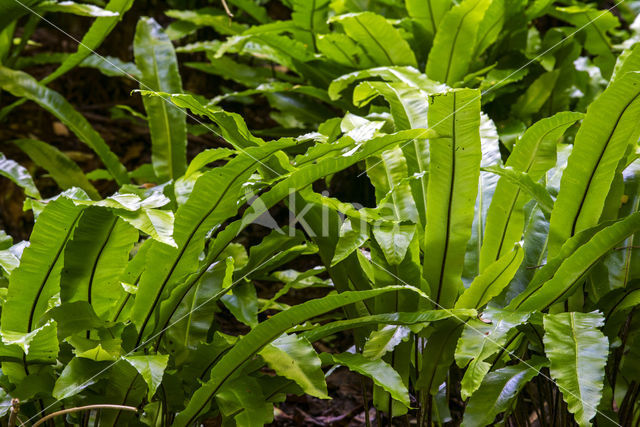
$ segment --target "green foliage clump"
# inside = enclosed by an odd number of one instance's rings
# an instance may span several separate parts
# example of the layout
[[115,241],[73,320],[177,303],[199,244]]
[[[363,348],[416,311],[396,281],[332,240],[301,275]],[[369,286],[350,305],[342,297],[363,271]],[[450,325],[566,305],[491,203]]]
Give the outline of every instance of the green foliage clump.
[[[162,19],[136,16],[131,63],[94,53],[126,14],[139,13],[131,0],[86,3],[0,0],[0,85],[3,103],[0,118],[10,123],[23,103],[32,101],[63,124],[100,159],[105,168],[85,172],[61,150],[30,135],[7,141],[47,171],[62,191],[45,199],[28,169],[0,153],[0,174],[24,189],[25,207],[37,218],[28,242],[17,242],[0,231],[0,415],[27,425],[65,409],[96,405],[118,405],[93,412],[77,410],[65,415],[68,424],[190,426],[217,417],[223,425],[262,425],[274,422],[274,407],[293,394],[330,399],[325,377],[340,365],[371,380],[362,395],[377,409],[377,424],[407,415],[419,425],[636,425],[640,420],[640,324],[640,264],[637,236],[640,231],[640,50],[635,2],[623,2],[608,10],[574,0],[284,0],[276,2],[233,0],[201,9],[186,1],[173,1]],[[51,83],[77,67],[92,67],[116,79],[135,79],[144,112],[123,106],[120,113],[148,124],[151,162],[129,172],[95,128]],[[41,20],[61,12],[94,18],[75,53],[28,55],[24,50]],[[183,89],[183,76],[197,71],[216,76],[218,95],[210,99]],[[320,190],[357,176],[371,191],[354,201]],[[191,153],[188,136],[204,131],[217,135],[226,145]],[[314,289],[322,296],[286,305],[293,291]],[[51,73],[39,80],[24,70],[41,63],[55,64]],[[350,332],[350,348],[313,345]],[[258,223],[272,229],[250,246],[245,242]],[[230,112],[240,106],[261,115],[263,126],[254,129],[251,116]],[[268,214],[285,208],[297,219],[284,225]],[[96,180],[110,180],[119,190],[109,196],[95,187]],[[256,283],[278,289],[266,299]],[[220,322],[232,322],[239,332],[230,335]]]

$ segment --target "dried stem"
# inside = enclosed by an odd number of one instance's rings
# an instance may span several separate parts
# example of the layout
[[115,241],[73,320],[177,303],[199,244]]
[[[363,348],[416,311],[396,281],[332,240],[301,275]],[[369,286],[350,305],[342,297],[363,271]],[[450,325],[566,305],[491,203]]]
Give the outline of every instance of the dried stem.
[[221,0],[221,2],[227,15],[230,17],[228,18],[233,18],[234,16],[230,9],[229,8],[227,4],[226,0]]

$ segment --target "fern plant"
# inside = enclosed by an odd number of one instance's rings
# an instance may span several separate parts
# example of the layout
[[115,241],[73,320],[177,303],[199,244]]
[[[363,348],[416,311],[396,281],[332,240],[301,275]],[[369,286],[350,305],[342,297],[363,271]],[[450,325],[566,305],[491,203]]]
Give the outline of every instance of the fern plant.
[[[25,424],[65,414],[68,424],[189,426],[219,417],[223,425],[263,425],[274,421],[274,406],[293,394],[330,398],[325,379],[333,366],[343,366],[372,380],[374,393],[362,392],[377,410],[377,425],[410,415],[420,425],[562,424],[636,424],[639,419],[637,234],[640,229],[638,170],[640,48],[631,44],[617,59],[588,34],[613,29],[610,12],[583,36],[588,57],[576,62],[581,45],[572,39],[539,57],[539,72],[516,98],[507,85],[483,94],[492,77],[482,68],[512,51],[501,48],[523,30],[514,25],[546,12],[577,27],[591,7],[537,1],[507,9],[501,1],[465,0],[458,4],[437,1],[436,15],[421,15],[420,2],[367,2],[371,11],[358,11],[356,2],[333,3],[328,24],[329,2],[292,2],[292,21],[263,22],[216,47],[218,66],[232,68],[221,52],[259,52],[315,85],[291,86],[293,93],[311,94],[348,111],[339,117],[316,115],[309,123],[321,122],[312,133],[266,140],[250,130],[242,117],[183,91],[171,37],[152,18],[139,19],[133,48],[151,137],[153,188],[129,185],[130,175],[74,112],[60,113],[63,99],[24,73],[2,68],[6,90],[41,103],[94,145],[120,190],[104,199],[80,181],[53,199],[43,200],[27,171],[15,162],[0,157],[1,173],[23,187],[37,219],[29,242],[14,243],[0,235],[0,265],[5,289],[0,320],[3,415]],[[313,184],[359,166],[373,187],[376,204],[366,208],[319,191]],[[186,112],[222,136],[230,146],[203,151],[186,162]],[[335,70],[327,52],[333,40],[374,57],[371,63]],[[594,63],[602,77],[587,81],[580,99],[565,96],[566,73],[580,77],[579,66],[595,72]],[[326,288],[327,295],[289,307],[280,299],[293,289]],[[352,330],[354,347],[319,352],[312,343]],[[204,21],[234,29],[225,16],[201,12],[174,16],[197,27]],[[254,223],[268,224],[273,230],[249,249],[239,242]],[[288,225],[264,219],[275,206],[285,206],[297,218]],[[228,335],[218,322],[221,313],[244,325],[245,334]],[[255,284],[267,281],[282,285],[271,299],[262,299]],[[267,20],[253,2],[232,1],[258,22]],[[291,261],[312,254],[316,267],[293,271]],[[541,44],[550,47],[567,28],[549,30]],[[414,50],[418,36],[433,46],[428,52]],[[47,146],[39,141],[19,140],[21,148]],[[467,27],[461,42],[448,27]],[[544,53],[544,48],[528,51],[519,44],[518,55]],[[400,20],[396,27],[375,11]],[[301,47],[311,53],[308,62],[300,59]],[[469,52],[484,53],[476,65]],[[341,26],[345,32],[328,32],[329,25]],[[534,43],[537,30],[525,29]],[[407,9],[413,19],[401,21]],[[294,123],[283,115],[280,124]]]
[[[405,81],[405,73],[425,73],[430,79],[454,87],[478,87],[486,94],[482,100],[485,111],[511,131],[521,130],[536,120],[572,108],[577,103],[582,111],[598,93],[613,71],[615,62],[614,45],[620,41],[619,20],[611,12],[578,2],[469,0],[456,2],[450,0],[360,1],[331,2],[327,0],[295,1],[282,2],[290,8],[290,20],[272,20],[264,9],[251,2],[230,2],[236,25],[229,25],[223,9],[171,10],[166,13],[177,20],[172,25],[171,37],[184,43],[177,51],[186,55],[205,54],[209,62],[186,61],[185,66],[224,78],[223,94],[213,99],[211,103],[232,106],[236,103],[247,103],[246,96],[263,95],[271,107],[271,117],[277,126],[274,130],[261,132],[274,135],[287,129],[314,129],[320,123],[333,116],[331,109],[339,108],[363,115],[367,99],[363,94],[352,106],[338,93],[346,87],[341,83],[326,91],[333,80],[343,75],[343,82],[376,76],[386,81],[389,77]],[[196,30],[212,28],[227,39],[203,41],[192,35]],[[543,33],[534,24],[543,18],[557,23]],[[579,59],[583,48],[594,60],[587,65]],[[589,26],[584,24],[597,17]],[[574,88],[582,93],[577,97]]]

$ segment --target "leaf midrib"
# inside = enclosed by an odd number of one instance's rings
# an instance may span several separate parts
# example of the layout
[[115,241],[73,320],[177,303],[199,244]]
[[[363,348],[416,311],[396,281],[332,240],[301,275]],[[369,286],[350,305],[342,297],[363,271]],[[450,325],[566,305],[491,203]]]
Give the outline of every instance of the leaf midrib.
[[117,222],[117,217],[114,217],[112,223],[105,239],[101,246],[93,264],[91,270],[87,293],[87,300],[90,305],[92,304],[92,296],[93,284],[97,268],[98,265],[106,247],[111,238],[114,229]]
[[611,131],[594,167],[591,172],[574,218],[571,229],[571,235],[573,236],[576,231],[577,223],[581,215],[584,204],[585,204],[586,198],[589,193],[590,187],[594,177],[599,168],[600,163],[605,154],[613,136],[617,129],[621,119],[629,108],[640,95],[639,91],[627,104],[623,109],[619,115]]
[[[165,130],[166,143],[168,150],[167,161],[169,172],[169,177],[174,179],[173,173],[174,169],[173,160],[171,129],[169,122],[167,111],[164,98],[161,98],[159,104],[161,105],[163,122]],[[151,47],[154,54],[152,55],[153,65],[153,74],[155,82],[155,86],[160,90],[162,86],[159,76],[159,70],[156,58],[156,48],[158,44],[153,38]]]
[[33,319],[40,297],[49,278],[71,234],[75,227],[75,225],[80,217],[82,210],[79,210],[76,215],[68,230],[47,271],[45,275],[43,280],[40,285],[31,308],[29,318],[27,332],[31,332],[33,324]]
[[440,305],[440,300],[443,283],[443,279],[446,265],[449,247],[451,221],[453,198],[453,194],[455,186],[456,154],[456,113],[456,92],[452,92],[453,96],[453,110],[451,118],[452,120],[452,133],[451,137],[452,145],[452,153],[451,176],[448,200],[446,223],[445,244],[443,251],[443,255],[440,272],[438,283],[438,287],[436,299],[436,303]]
[[371,39],[379,48],[384,54],[386,57],[389,63],[389,65],[394,65],[394,63],[386,49],[382,45],[373,35],[365,25],[363,25],[358,16],[354,16],[355,21],[359,24],[359,25],[367,34]]
[[151,306],[141,327],[136,346],[139,345],[149,320],[152,314],[167,283],[172,275],[195,234],[200,227],[219,205],[222,201],[224,197],[238,178],[248,170],[272,155],[273,153],[271,152],[263,157],[251,163],[245,168],[235,175],[228,183],[220,194],[213,206],[200,220],[195,227],[194,226],[183,246],[180,250],[178,255],[172,265],[166,277],[163,281],[157,293],[152,306]]
[[463,14],[462,18],[458,22],[456,30],[453,41],[451,45],[450,53],[448,59],[447,65],[444,82],[448,84],[448,80],[453,57],[454,52],[457,42],[458,37],[460,32],[460,28],[469,14],[480,4],[482,0],[478,0],[473,7]]
[[[509,227],[510,219],[516,204],[521,191],[520,187],[516,186],[516,191],[512,198],[510,208],[508,213],[506,219],[501,235],[495,260],[499,258],[503,246],[507,228]],[[527,167],[523,172],[528,173],[533,165],[538,152],[540,146],[545,137],[552,132],[561,127],[567,124],[563,122],[563,123],[559,125],[554,127],[546,132],[539,138],[535,148],[532,152],[535,153],[530,156]]]

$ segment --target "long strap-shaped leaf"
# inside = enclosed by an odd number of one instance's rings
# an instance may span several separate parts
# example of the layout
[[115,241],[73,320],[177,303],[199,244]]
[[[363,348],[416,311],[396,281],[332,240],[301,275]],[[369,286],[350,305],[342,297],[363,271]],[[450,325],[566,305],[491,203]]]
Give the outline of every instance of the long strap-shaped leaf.
[[84,213],[79,222],[73,237],[65,249],[65,266],[61,278],[61,302],[86,301],[91,304],[98,316],[106,319],[112,316],[115,304],[126,295],[120,283],[120,279],[129,260],[129,255],[134,243],[138,241],[139,235],[137,230],[107,210],[96,207],[90,207]]
[[[389,104],[391,113],[393,117],[396,130],[423,128],[428,128],[427,112],[428,108],[428,97],[431,91],[424,90],[409,84],[398,82],[391,83],[387,82],[365,81],[357,86],[354,91],[354,104],[360,107],[373,100],[379,95],[383,96]],[[411,144],[402,145],[402,149],[409,171],[409,176],[417,177],[415,181],[411,179],[410,184],[415,202],[422,224],[424,224],[426,215],[426,196],[428,180],[429,156],[427,139],[414,139]]]
[[324,32],[328,29],[326,21],[329,10],[329,0],[294,0],[293,5],[292,20],[297,26],[306,30],[309,34],[305,34],[305,43],[312,45],[315,50],[316,42],[316,34]]
[[486,114],[482,113],[480,123],[480,135],[482,156],[481,165],[481,170],[478,185],[478,193],[476,199],[474,220],[473,220],[471,237],[468,242],[465,257],[465,264],[463,272],[463,281],[466,287],[479,273],[479,257],[480,251],[484,237],[487,214],[499,179],[496,175],[487,172],[482,168],[493,167],[498,167],[502,164],[499,143],[499,138],[497,129],[494,123]]
[[408,14],[424,28],[431,38],[436,33],[437,29],[440,24],[443,17],[452,3],[452,0],[406,0],[406,7]]
[[[181,295],[186,295],[189,289],[195,285],[202,277],[210,266],[214,263],[220,254],[237,235],[243,229],[277,203],[283,200],[293,192],[300,190],[310,185],[317,180],[345,169],[358,162],[380,152],[408,142],[417,137],[424,137],[433,136],[436,132],[420,129],[414,129],[372,139],[349,155],[323,159],[316,164],[311,164],[295,171],[276,185],[269,191],[254,201],[246,211],[242,219],[231,224],[217,235],[205,260],[197,269],[173,294],[176,298],[166,302],[162,308],[164,323],[172,316],[180,303]],[[165,282],[170,279],[166,277]]]
[[176,286],[185,276],[197,269],[199,256],[203,249],[205,235],[237,212],[238,208],[237,197],[243,184],[261,163],[280,150],[295,144],[295,141],[286,140],[278,142],[272,142],[262,147],[250,148],[224,166],[208,172],[198,179],[188,200],[176,213],[174,239],[178,246],[172,247],[161,243],[153,244],[147,255],[147,265],[154,267],[146,269],[141,278],[139,287],[133,307],[132,319],[139,331],[139,342],[159,324],[163,323],[161,318],[156,322],[152,321],[152,315],[159,315],[157,309],[160,302],[166,300],[173,292],[180,294]]
[[339,15],[330,19],[331,22],[339,22],[342,26],[347,35],[362,45],[365,51],[375,64],[382,65],[402,65],[417,66],[415,56],[408,43],[402,36],[400,32],[395,28],[383,17],[371,12],[362,12]]
[[47,171],[52,179],[64,190],[74,187],[78,187],[82,189],[94,200],[100,200],[100,195],[78,165],[66,155],[56,147],[45,142],[31,139],[20,139],[12,142],[30,157],[33,162]]
[[118,22],[122,20],[124,13],[130,9],[134,0],[110,0],[108,4],[105,6],[105,10],[118,13],[118,16],[105,16],[96,18],[89,29],[82,38],[82,42],[78,46],[77,51],[66,58],[54,72],[42,80],[42,84],[46,85],[72,69],[94,52],[97,48],[111,32],[114,29]]
[[413,67],[409,66],[404,67],[398,66],[391,66],[389,67],[380,67],[357,71],[343,75],[333,80],[328,89],[328,95],[334,101],[340,99],[342,92],[353,83],[360,80],[382,80],[391,83],[402,83],[408,86],[421,89],[431,93],[438,93],[446,89],[446,85],[431,80],[424,74]]
[[544,342],[545,352],[550,361],[550,373],[557,383],[568,406],[569,411],[575,415],[576,420],[580,426],[591,426],[590,420],[596,415],[598,405],[602,396],[605,368],[609,351],[608,340],[598,328],[604,324],[603,314],[595,313],[563,313],[544,316]]
[[509,10],[506,9],[505,0],[492,0],[492,1],[485,14],[477,34],[476,48],[474,52],[474,57],[478,57],[492,44],[493,44],[500,35],[503,26],[508,12],[514,15],[519,12],[519,5],[515,5],[509,4]]
[[208,118],[215,122],[219,127],[223,137],[236,149],[241,149],[265,144],[264,140],[256,137],[251,134],[246,124],[240,115],[223,111],[218,111],[211,109],[197,101],[192,95],[184,94],[171,94],[171,93],[142,90],[139,92],[144,96],[165,98],[169,100],[179,107],[191,110],[192,113]]
[[332,322],[313,329],[302,334],[306,338],[312,342],[341,331],[366,326],[378,324],[393,325],[411,325],[432,322],[447,319],[452,317],[464,319],[478,315],[475,310],[467,309],[452,309],[450,310],[427,310],[419,312],[407,312],[387,313],[379,314]]
[[184,411],[180,412],[174,422],[174,426],[185,427],[193,423],[206,407],[228,378],[241,366],[262,348],[292,327],[314,317],[347,305],[389,292],[396,292],[402,290],[418,292],[416,288],[392,286],[368,291],[353,291],[330,295],[320,299],[311,300],[282,312],[261,323],[242,339],[214,365],[211,371],[210,380],[195,392]]
[[431,161],[427,197],[427,221],[425,237],[424,277],[430,285],[432,296],[436,303],[447,308],[452,307],[462,285],[461,278],[466,247],[471,234],[481,161],[481,146],[479,133],[480,115],[480,102],[479,91],[466,89],[434,96],[429,109],[429,121],[441,137],[430,141]]
[[[143,97],[143,103],[147,112],[152,144],[152,160],[155,173],[163,181],[180,177],[186,169],[186,147],[187,143],[186,128],[186,116],[185,112],[162,97]],[[175,93],[182,93],[182,84],[178,68],[176,53],[168,36],[162,31],[162,27],[153,19],[143,17],[138,21],[134,44],[134,48],[136,64],[142,73],[142,80],[141,89]]]
[[129,182],[129,178],[124,167],[102,138],[82,115],[75,110],[59,93],[40,84],[32,77],[24,72],[11,70],[0,66],[0,86],[5,90],[18,97],[24,97],[35,102],[55,116],[74,132],[78,138],[96,152],[104,164],[115,179],[121,185]]
[[492,424],[499,413],[509,410],[513,401],[528,382],[536,376],[542,368],[549,364],[544,358],[538,357],[519,364],[505,367],[490,373],[486,376],[477,392],[471,397],[465,410],[462,427],[482,427]]
[[598,223],[618,164],[624,155],[629,144],[636,143],[640,134],[640,74],[628,73],[606,89],[599,98],[590,105],[583,123],[576,137],[573,150],[562,177],[560,191],[551,216],[549,236],[549,255],[554,256],[567,239],[578,232],[594,226]]
[[[480,270],[483,271],[486,267],[512,249],[514,243],[520,240],[524,227],[524,216],[523,207],[530,198],[521,189],[518,185],[503,177],[498,182],[488,213],[483,244],[480,253]],[[527,174],[534,181],[538,181],[548,169],[554,166],[556,157],[556,144],[557,140],[567,128],[584,116],[579,113],[564,112],[539,121],[529,128],[517,143],[507,162],[506,166]]]
[[[635,213],[615,223],[598,227],[596,232],[591,236],[588,229],[569,240],[562,249],[557,257],[553,259],[534,276],[529,287],[506,307],[515,310],[544,310],[553,304],[565,300],[594,265],[620,242],[640,229],[640,213]],[[586,236],[589,240],[583,243]]]
[[427,62],[426,73],[430,78],[450,85],[461,80],[466,75],[472,60],[480,24],[492,0],[465,0],[447,12],[438,28]]
[[8,331],[25,333],[34,330],[38,325],[38,321],[48,308],[49,301],[59,290],[59,282],[65,245],[72,235],[73,230],[83,210],[68,199],[62,197],[49,203],[39,216],[32,233],[29,247],[25,249],[19,266],[15,269],[10,277],[7,300],[2,307],[1,328],[3,332]]
[[524,257],[524,252],[521,245],[517,245],[514,249],[496,261],[474,279],[471,284],[460,297],[454,306],[457,308],[479,308],[488,303],[491,299],[499,294],[509,283],[516,273]]
[[362,107],[374,100],[378,96],[383,96],[388,103],[393,117],[396,130],[402,130],[416,128],[427,128],[428,97],[429,93],[413,86],[403,83],[395,83],[371,81],[367,81],[360,83],[354,90],[353,99],[355,106]]

